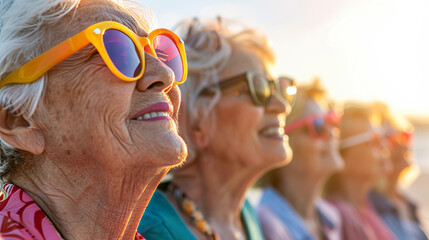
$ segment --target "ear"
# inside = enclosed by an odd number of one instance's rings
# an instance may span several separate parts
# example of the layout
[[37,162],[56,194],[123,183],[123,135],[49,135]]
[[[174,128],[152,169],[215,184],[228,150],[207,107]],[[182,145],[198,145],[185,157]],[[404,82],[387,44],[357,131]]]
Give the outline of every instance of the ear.
[[208,116],[198,120],[192,127],[190,131],[190,135],[194,144],[196,148],[201,149],[203,149],[209,145],[212,135],[213,122],[214,122],[212,117]]
[[16,116],[4,109],[0,109],[0,137],[7,143],[15,148],[37,155],[41,154],[44,150],[45,146],[45,140],[42,134],[38,128],[31,126],[27,120],[25,120],[23,116]]

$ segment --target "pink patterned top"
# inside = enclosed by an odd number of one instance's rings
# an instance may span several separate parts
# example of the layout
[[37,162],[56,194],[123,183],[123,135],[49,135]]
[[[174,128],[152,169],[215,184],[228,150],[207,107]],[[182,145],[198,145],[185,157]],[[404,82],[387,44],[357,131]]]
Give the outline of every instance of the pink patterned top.
[[[31,197],[18,187],[12,184],[6,184],[3,189],[5,191],[2,195],[7,197],[0,203],[0,239],[5,240],[28,239],[32,239],[43,240],[47,239],[52,240],[60,240],[62,239],[44,213],[31,198]],[[135,240],[145,240],[140,234],[136,233]]]
[[387,240],[398,240],[395,236],[390,230],[383,222],[380,218],[372,208],[367,201],[360,211],[355,207],[349,203],[341,199],[330,198],[329,200],[337,209],[340,212],[342,221],[342,239],[347,240],[359,240],[363,239],[370,240],[376,240],[380,239]]

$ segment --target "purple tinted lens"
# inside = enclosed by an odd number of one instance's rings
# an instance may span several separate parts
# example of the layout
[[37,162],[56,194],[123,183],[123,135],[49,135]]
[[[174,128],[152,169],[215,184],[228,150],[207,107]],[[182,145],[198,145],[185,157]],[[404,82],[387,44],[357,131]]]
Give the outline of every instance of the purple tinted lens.
[[127,35],[120,31],[112,29],[107,29],[103,36],[103,40],[105,48],[111,60],[115,66],[121,73],[127,77],[132,78],[136,77],[140,74],[142,69],[141,58],[139,53],[135,45],[131,39]]
[[180,53],[176,45],[169,37],[163,35],[159,35],[154,38],[153,43],[155,51],[157,55],[157,58],[170,68],[174,73],[175,77],[175,81],[180,82],[183,76],[183,65]]
[[320,118],[318,117],[313,120],[313,125],[315,132],[318,136],[321,136],[323,133],[325,126],[325,121],[324,119],[320,117]]

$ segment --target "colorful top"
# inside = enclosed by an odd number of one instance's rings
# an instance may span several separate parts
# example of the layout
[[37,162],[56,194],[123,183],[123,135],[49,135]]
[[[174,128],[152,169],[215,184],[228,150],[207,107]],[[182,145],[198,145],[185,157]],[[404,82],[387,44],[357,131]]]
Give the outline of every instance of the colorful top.
[[[187,226],[183,220],[164,194],[160,190],[156,190],[151,199],[149,205],[148,205],[138,228],[138,232],[149,240],[157,240],[161,239],[166,240],[198,240]],[[242,220],[247,232],[249,240],[261,240],[263,237],[256,214],[248,201],[245,201],[241,214]]]
[[[315,238],[309,230],[301,217],[285,199],[277,191],[270,187],[266,187],[263,192],[257,207],[257,210],[265,237],[268,240],[292,239],[297,240],[313,240]],[[319,220],[322,227],[322,234],[324,239],[334,240],[341,239],[341,220],[339,214],[336,209],[327,202],[319,198],[316,202],[316,209]]]
[[398,240],[395,236],[388,228],[378,216],[372,207],[367,202],[360,211],[355,207],[347,202],[339,199],[328,199],[339,211],[341,215],[342,223],[342,232],[343,234],[342,239],[347,240],[359,240],[363,239],[372,240],[376,240],[380,239],[387,240]]
[[398,239],[403,240],[413,239],[418,240],[427,240],[428,238],[425,233],[422,229],[420,221],[417,215],[417,207],[414,203],[407,199],[403,197],[404,202],[407,204],[408,209],[411,214],[411,219],[404,219],[400,217],[398,210],[392,202],[387,198],[381,194],[375,191],[372,191],[369,196],[370,201],[372,205],[379,215],[380,215],[384,222],[396,236]]
[[[28,239],[43,240],[47,239],[52,240],[60,240],[62,239],[52,224],[43,212],[37,205],[31,197],[18,187],[12,184],[6,184],[3,189],[4,190],[3,194],[4,198],[0,203],[0,239],[5,240]],[[136,233],[135,240],[145,240],[140,234]]]

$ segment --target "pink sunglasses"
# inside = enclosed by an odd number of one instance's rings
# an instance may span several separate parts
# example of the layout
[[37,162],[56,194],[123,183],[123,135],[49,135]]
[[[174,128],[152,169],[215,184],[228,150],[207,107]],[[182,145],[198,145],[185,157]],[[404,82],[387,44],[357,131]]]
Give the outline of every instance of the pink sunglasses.
[[292,123],[286,125],[285,130],[285,134],[293,131],[306,125],[309,130],[311,137],[315,139],[320,139],[326,137],[326,130],[328,126],[338,125],[340,121],[340,117],[334,111],[330,111],[325,114],[315,114],[298,120]]

